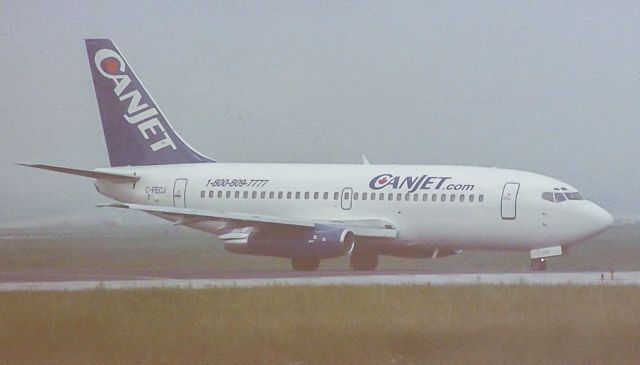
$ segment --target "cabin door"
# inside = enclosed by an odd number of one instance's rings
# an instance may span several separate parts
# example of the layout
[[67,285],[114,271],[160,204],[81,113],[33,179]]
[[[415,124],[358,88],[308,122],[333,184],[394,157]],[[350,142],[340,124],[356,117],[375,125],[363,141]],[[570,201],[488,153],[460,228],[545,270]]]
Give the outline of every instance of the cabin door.
[[517,198],[520,185],[521,184],[517,183],[509,182],[504,185],[502,194],[501,205],[501,212],[503,220],[516,220]]
[[182,208],[186,208],[186,189],[188,180],[185,178],[179,178],[175,180],[173,192],[173,203],[174,207]]

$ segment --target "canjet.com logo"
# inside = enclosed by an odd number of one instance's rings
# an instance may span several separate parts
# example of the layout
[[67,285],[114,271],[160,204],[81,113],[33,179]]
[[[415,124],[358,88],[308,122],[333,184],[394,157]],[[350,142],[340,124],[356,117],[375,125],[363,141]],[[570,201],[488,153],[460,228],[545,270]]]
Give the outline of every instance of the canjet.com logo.
[[404,177],[387,173],[378,175],[371,179],[369,186],[371,189],[378,190],[388,187],[395,189],[407,189],[410,194],[418,190],[457,190],[470,191],[474,189],[475,185],[471,184],[461,184],[447,183],[447,181],[452,180],[452,177],[444,177],[430,176],[426,174],[417,176],[406,176]]

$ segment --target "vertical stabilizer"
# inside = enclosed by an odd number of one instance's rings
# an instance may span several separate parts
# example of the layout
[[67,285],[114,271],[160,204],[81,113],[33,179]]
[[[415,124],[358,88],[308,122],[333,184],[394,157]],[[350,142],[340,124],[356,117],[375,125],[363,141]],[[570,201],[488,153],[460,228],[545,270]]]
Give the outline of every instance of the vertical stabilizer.
[[191,148],[174,130],[133,71],[113,42],[108,39],[86,39],[86,46],[111,166],[132,166],[211,162],[215,162]]

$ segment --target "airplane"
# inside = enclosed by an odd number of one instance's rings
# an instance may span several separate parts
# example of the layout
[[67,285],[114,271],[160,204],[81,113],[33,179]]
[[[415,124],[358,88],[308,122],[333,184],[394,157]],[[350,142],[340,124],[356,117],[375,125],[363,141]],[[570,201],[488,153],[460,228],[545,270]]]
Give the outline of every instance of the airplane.
[[364,156],[361,164],[220,163],[200,153],[186,143],[174,129],[113,42],[108,39],[86,39],[85,43],[110,162],[109,168],[83,169],[52,165],[25,163],[21,165],[95,179],[95,187],[99,193],[116,201],[99,206],[142,211],[184,226],[217,235],[228,251],[240,254],[289,258],[294,271],[312,271],[318,268],[321,260],[348,255],[351,268],[358,271],[376,270],[381,255],[411,258],[438,258],[456,254],[464,250],[512,250],[529,251],[532,271],[546,270],[546,258],[562,255],[569,247],[601,233],[613,224],[613,216],[593,202],[585,199],[569,184],[544,175],[509,169],[459,166],[370,164]]

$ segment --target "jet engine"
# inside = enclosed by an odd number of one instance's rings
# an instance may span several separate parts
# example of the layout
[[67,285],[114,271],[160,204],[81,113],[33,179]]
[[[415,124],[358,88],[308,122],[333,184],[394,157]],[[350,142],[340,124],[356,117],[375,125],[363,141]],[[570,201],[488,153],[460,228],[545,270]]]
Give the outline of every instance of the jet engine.
[[264,230],[243,228],[230,232],[219,237],[225,242],[225,249],[231,252],[244,254],[293,258],[325,259],[338,257],[350,254],[354,247],[354,234],[346,228],[327,225],[317,225],[313,228],[299,227],[291,227],[276,229],[272,227]]

